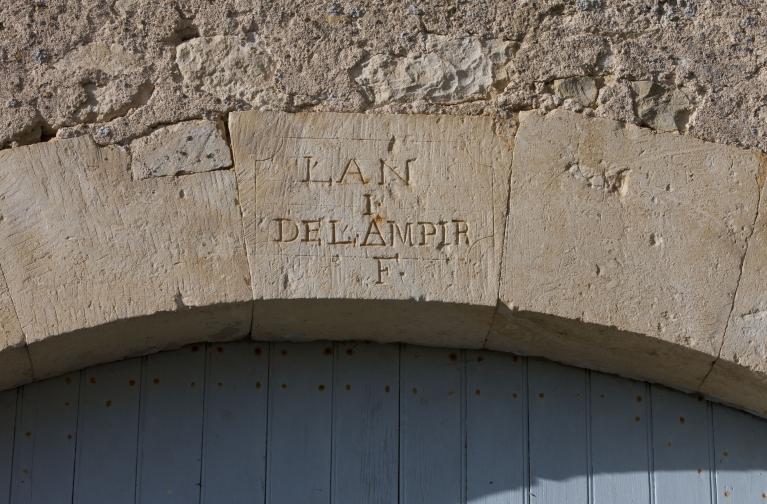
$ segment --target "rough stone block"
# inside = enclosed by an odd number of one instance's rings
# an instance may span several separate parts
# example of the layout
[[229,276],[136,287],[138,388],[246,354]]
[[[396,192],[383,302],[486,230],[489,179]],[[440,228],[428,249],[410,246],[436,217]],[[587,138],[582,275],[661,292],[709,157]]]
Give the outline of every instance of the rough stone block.
[[488,347],[546,355],[550,358],[659,381],[686,389],[696,389],[718,353],[738,280],[741,263],[756,214],[761,173],[760,159],[753,153],[669,134],[659,134],[608,120],[591,120],[562,111],[547,115],[522,114],[514,156],[511,203],[500,300],[509,308],[500,310]]
[[141,56],[132,52],[117,44],[108,45],[101,42],[92,42],[69,50],[53,67],[53,75],[49,76],[49,82],[57,84],[55,93],[61,113],[67,115],[69,120],[63,122],[96,122],[109,121],[125,115],[133,109],[146,104],[153,93],[154,87],[149,76],[143,72]]
[[232,101],[237,100],[252,102],[258,94],[270,86],[272,75],[274,71],[272,59],[259,41],[252,38],[216,35],[211,37],[199,37],[183,42],[176,47],[176,64],[186,84],[194,88],[198,88],[220,100]]
[[[474,331],[450,332],[450,324],[439,323],[446,329],[439,340],[476,346],[484,340],[496,302],[501,248],[510,169],[510,141],[495,134],[492,120],[486,118],[340,114],[294,114],[256,112],[232,114],[230,125],[255,300],[333,299],[457,303],[477,307]],[[429,323],[412,325],[396,335],[381,324],[358,326],[367,339],[382,338],[404,339],[429,331]],[[271,330],[263,325],[277,320],[274,303],[256,302],[254,336]],[[323,314],[343,333],[356,317],[341,319],[331,312]],[[455,318],[458,313],[444,304],[444,317]],[[310,325],[292,331],[317,336]],[[300,314],[285,313],[283,318],[299,323]],[[377,320],[388,323],[396,311],[383,318],[383,310]],[[376,320],[367,313],[365,320]]]
[[222,123],[206,120],[198,120],[185,122],[157,129],[149,135],[135,140],[130,144],[131,158],[131,167],[134,179],[211,171],[222,168],[230,167],[232,163],[231,155]]
[[636,96],[636,110],[641,122],[659,131],[682,131],[686,129],[689,118],[693,110],[693,106],[686,94],[680,90],[675,88],[670,89],[652,81],[636,81],[631,84]]
[[573,100],[584,107],[589,107],[593,106],[597,98],[598,92],[598,88],[595,79],[590,77],[573,77],[554,81],[554,88],[558,95],[564,98]]
[[457,102],[484,97],[497,85],[501,87],[508,79],[505,69],[509,62],[513,48],[513,43],[497,39],[483,40],[475,37],[453,38],[437,35],[428,35],[425,44],[425,50],[413,52],[403,56],[395,56],[380,54],[374,55],[365,62],[355,81],[365,87],[370,100],[378,104],[423,98],[436,102]]

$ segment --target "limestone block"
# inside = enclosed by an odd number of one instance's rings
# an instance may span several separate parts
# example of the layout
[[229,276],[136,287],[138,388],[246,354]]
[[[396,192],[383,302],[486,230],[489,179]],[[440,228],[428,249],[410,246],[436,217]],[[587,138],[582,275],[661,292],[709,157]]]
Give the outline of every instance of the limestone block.
[[598,92],[598,88],[595,79],[590,77],[573,77],[554,81],[554,88],[558,95],[562,97],[571,99],[578,103],[584,107],[588,107],[593,106],[597,98]]
[[0,351],[6,348],[18,346],[24,344],[24,338],[14,305],[7,287],[4,274],[0,270]]
[[257,40],[234,36],[218,36],[193,38],[176,46],[176,63],[186,83],[198,88],[222,100],[240,99],[251,103],[259,93],[270,86],[274,70],[272,60],[268,53]]
[[11,387],[32,379],[32,371],[27,350],[24,346],[24,338],[14,305],[7,287],[4,275],[0,272],[0,390]]
[[[77,110],[72,112],[77,121],[108,121],[125,114],[135,106],[145,104],[151,95],[154,87],[149,81],[149,77],[142,72],[142,65],[139,57],[117,44],[108,45],[100,42],[94,42],[81,46],[70,51],[54,65],[54,75],[51,80],[63,82],[75,82],[79,84]],[[59,105],[66,109],[66,99]]]
[[591,120],[566,112],[555,112],[544,117],[534,113],[522,114],[514,154],[511,205],[500,299],[509,309],[501,310],[487,346],[492,348],[538,353],[559,360],[663,382],[686,389],[696,389],[719,350],[733,298],[746,245],[756,215],[761,165],[754,153],[667,134],[659,134],[608,120]]
[[131,167],[134,179],[142,179],[150,177],[184,174],[210,171],[231,166],[232,160],[222,123],[206,120],[195,120],[159,128],[147,136],[135,140],[130,144],[131,156]]
[[60,71],[75,72],[79,69],[90,70],[97,69],[111,76],[136,70],[140,65],[138,57],[117,44],[107,45],[100,42],[94,42],[77,48],[69,53],[55,64],[55,68]]
[[[173,324],[142,325],[140,317],[175,312],[177,321],[191,317],[196,307],[231,307],[230,317],[216,322],[214,313],[206,330],[223,338],[246,335],[250,319],[250,296],[249,275],[242,237],[234,173],[224,171],[132,181],[126,151],[117,147],[98,148],[92,141],[83,137],[16,149],[0,153],[0,260],[30,351],[36,377],[130,355],[151,347],[172,346],[205,338],[202,321],[184,332],[174,330]],[[120,321],[120,331],[88,330]]]
[[669,89],[657,83],[650,81],[634,81],[631,86],[636,94],[636,108],[638,116],[643,123],[659,131],[683,131],[686,127],[693,107],[688,97],[680,89]]
[[767,398],[763,390],[767,384],[767,288],[767,208],[767,204],[762,196],[758,217],[753,233],[748,243],[748,250],[744,260],[738,288],[722,346],[720,356],[702,386],[704,392],[716,397],[730,397],[730,401],[767,415]]
[[[456,303],[477,307],[474,331],[456,331],[467,323],[446,324],[460,312],[443,303],[439,334],[440,342],[478,346],[484,340],[496,301],[501,248],[510,169],[510,141],[495,134],[491,118],[342,114],[297,114],[250,112],[230,115],[230,128],[255,300],[254,336],[273,331],[264,324],[274,324],[299,336],[309,330],[314,338],[318,326],[344,334],[358,326],[366,339],[403,339],[430,332],[429,323],[414,324],[395,334],[386,328],[399,309],[366,316],[366,321],[379,320],[377,324],[354,325],[355,316],[344,319],[326,311],[332,325],[315,320],[303,325],[301,312],[279,312],[272,300],[331,299]],[[291,331],[279,318],[298,324]]]
[[474,37],[452,38],[439,35],[429,35],[426,39],[424,52],[414,52],[401,57],[380,54],[372,56],[363,66],[356,82],[364,86],[371,101],[380,104],[418,98],[425,98],[435,102],[457,102],[486,95],[492,88],[508,79],[505,69],[511,57],[513,43],[498,39],[484,40]]

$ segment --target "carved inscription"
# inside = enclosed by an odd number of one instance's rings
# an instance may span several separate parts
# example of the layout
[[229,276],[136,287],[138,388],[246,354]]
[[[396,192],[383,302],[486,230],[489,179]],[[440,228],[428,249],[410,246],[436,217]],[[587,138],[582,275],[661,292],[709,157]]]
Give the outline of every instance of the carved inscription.
[[[345,162],[336,179],[333,178],[333,172],[326,173],[326,177],[320,177],[318,180],[314,175],[318,169],[319,161],[310,156],[303,157],[305,175],[301,182],[310,183],[316,183],[331,186],[334,184],[343,184],[349,176],[349,181],[355,181],[363,185],[368,185],[371,181],[371,172],[364,173],[359,161],[354,158],[350,158]],[[384,159],[379,159],[377,165],[377,184],[382,186],[386,184],[387,178],[387,172],[399,179],[406,184],[410,184],[411,163],[416,159],[408,159],[404,160],[404,167],[401,172]]]
[[467,298],[480,305],[494,306],[497,300],[498,254],[503,236],[510,175],[510,142],[499,137],[490,117],[330,113],[243,112],[230,114],[230,130],[254,295],[264,299],[377,299],[461,302]]
[[[354,226],[360,222],[320,214],[298,217],[279,216],[272,218],[271,241],[281,244],[301,243],[319,247],[345,248],[388,247],[395,249],[419,247],[443,250],[447,247],[467,247],[471,246],[470,225],[465,218],[440,218],[436,220],[418,219],[386,219],[385,197],[366,192],[361,194],[358,215],[363,218],[361,228]],[[413,173],[417,165],[417,158],[405,159],[400,162],[390,159],[369,160],[365,161],[352,157],[343,160],[335,167],[310,155],[295,159],[295,173],[300,173],[299,183],[309,186],[316,185],[326,188],[343,190],[353,184],[363,188],[370,185],[384,186],[397,184],[409,191],[414,183]],[[374,285],[386,285],[386,280],[390,273],[390,261],[398,262],[400,257],[397,252],[388,256],[371,256],[374,263],[371,270]]]
[[282,217],[273,219],[275,223],[275,242],[289,243],[297,240],[318,245],[362,247],[379,246],[425,246],[440,249],[449,245],[469,245],[469,230],[467,221],[454,219],[448,222],[444,221],[433,222],[427,221],[404,222],[386,221],[377,217],[370,216],[366,230],[362,234],[350,230],[351,225],[335,219],[316,218],[296,220]]

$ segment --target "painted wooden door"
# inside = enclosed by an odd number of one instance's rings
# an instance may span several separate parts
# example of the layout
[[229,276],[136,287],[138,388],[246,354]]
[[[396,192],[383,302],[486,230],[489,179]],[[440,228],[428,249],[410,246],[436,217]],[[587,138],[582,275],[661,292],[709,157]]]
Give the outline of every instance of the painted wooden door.
[[26,504],[89,503],[188,503],[573,504],[738,504],[767,502],[767,420],[661,387],[544,361],[490,352],[354,343],[240,343],[196,345],[176,351],[105,365],[0,393],[0,503]]

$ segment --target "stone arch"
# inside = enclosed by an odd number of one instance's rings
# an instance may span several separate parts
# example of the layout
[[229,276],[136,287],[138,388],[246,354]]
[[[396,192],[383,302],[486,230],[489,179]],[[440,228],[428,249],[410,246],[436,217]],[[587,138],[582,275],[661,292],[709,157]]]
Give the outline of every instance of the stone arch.
[[254,339],[349,339],[500,350],[529,354],[698,392],[756,412],[767,413],[764,397],[762,259],[763,213],[759,214],[764,177],[763,160],[758,153],[563,112],[522,114],[518,125],[480,117],[248,112],[230,114],[228,128],[205,120],[166,126],[126,147],[100,147],[83,137],[0,151],[0,318],[2,322],[0,384],[9,387],[83,367],[193,342],[234,340],[250,334]]

